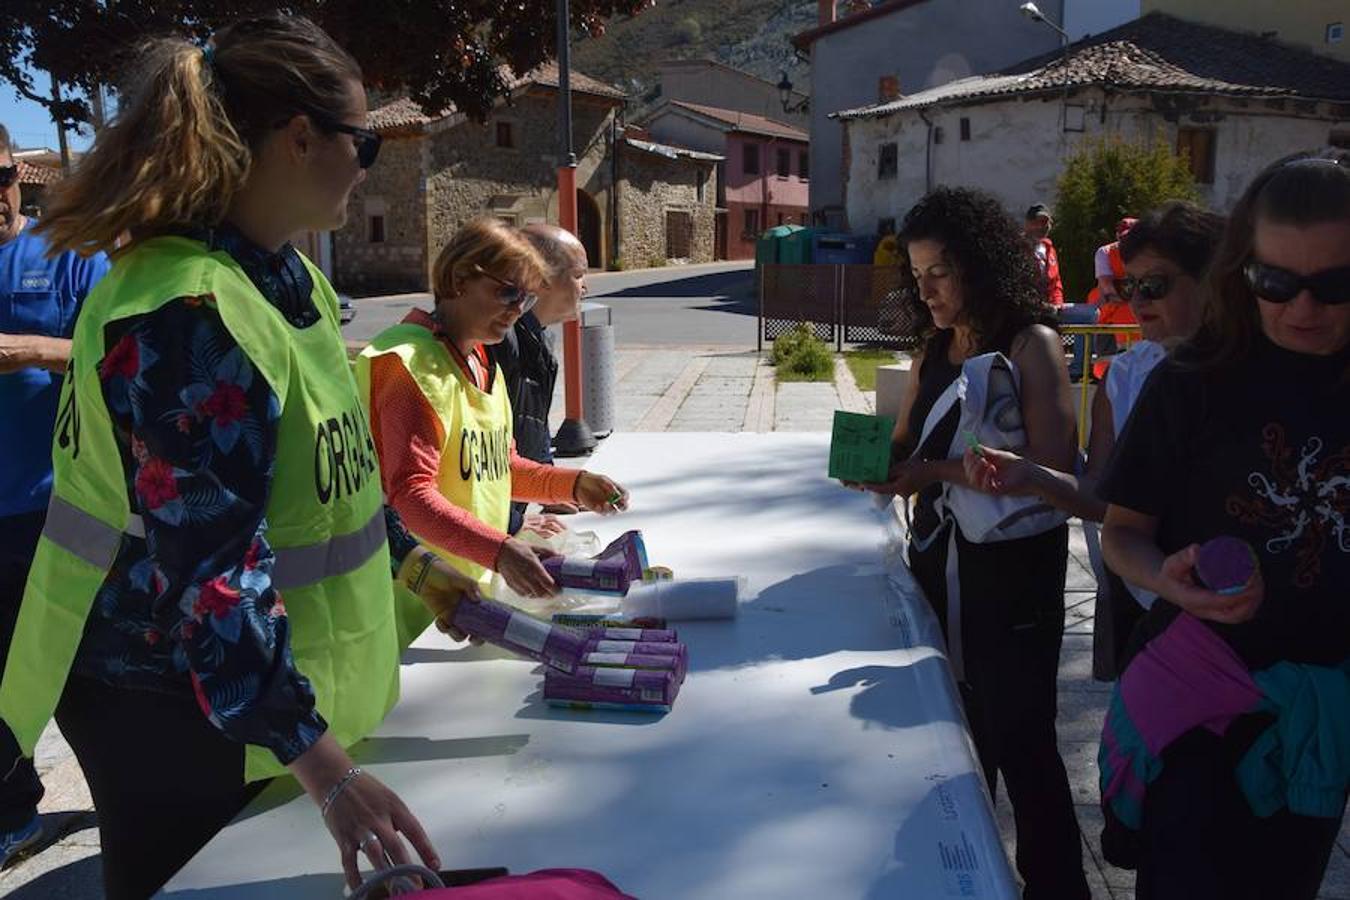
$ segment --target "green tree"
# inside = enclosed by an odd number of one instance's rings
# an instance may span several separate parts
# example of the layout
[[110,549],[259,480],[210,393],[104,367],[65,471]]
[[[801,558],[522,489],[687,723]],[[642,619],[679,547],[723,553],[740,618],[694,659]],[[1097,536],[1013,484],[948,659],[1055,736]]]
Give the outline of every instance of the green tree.
[[1198,200],[1198,192],[1186,158],[1175,155],[1162,138],[1151,144],[1128,142],[1115,135],[1085,142],[1067,162],[1058,182],[1053,239],[1057,249],[1067,302],[1082,302],[1094,285],[1093,258],[1097,248],[1115,239],[1115,229],[1121,218],[1140,215],[1168,200]]
[[[5,0],[0,26],[0,80],[21,95],[48,108],[54,120],[70,126],[90,121],[90,107],[77,96],[56,103],[45,85],[33,83],[33,69],[45,70],[63,85],[86,95],[97,85],[116,85],[136,46],[147,36],[176,33],[203,42],[216,28],[247,15],[276,10],[310,16],[358,59],[368,85],[386,92],[406,92],[431,115],[452,106],[482,121],[508,88],[499,71],[503,64],[521,75],[554,57],[556,50],[556,5],[552,2],[503,2],[499,0],[400,0],[385,3],[360,0],[147,0]],[[612,16],[633,15],[653,5],[655,0],[570,0],[573,36],[599,36]]]

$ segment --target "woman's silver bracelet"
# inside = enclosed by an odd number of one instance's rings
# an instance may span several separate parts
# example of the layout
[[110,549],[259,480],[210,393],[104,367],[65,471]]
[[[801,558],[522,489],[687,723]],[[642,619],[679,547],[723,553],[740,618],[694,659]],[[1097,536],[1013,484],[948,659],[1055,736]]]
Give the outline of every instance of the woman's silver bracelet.
[[321,805],[321,817],[326,817],[331,805],[353,780],[362,774],[362,768],[354,766],[349,768],[342,778],[328,791]]

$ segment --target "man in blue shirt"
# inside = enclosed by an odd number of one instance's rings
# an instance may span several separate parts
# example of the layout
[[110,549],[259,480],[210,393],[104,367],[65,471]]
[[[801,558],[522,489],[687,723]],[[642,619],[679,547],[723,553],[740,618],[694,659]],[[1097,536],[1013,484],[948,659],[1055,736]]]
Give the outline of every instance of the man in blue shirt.
[[[43,525],[52,482],[51,446],[63,373],[69,361],[72,331],[79,307],[93,285],[110,267],[105,254],[86,259],[69,252],[48,259],[46,240],[31,233],[33,222],[21,213],[18,171],[7,130],[0,124],[0,428],[5,438],[0,443],[0,672],[8,655],[28,572]],[[36,809],[43,790],[30,761],[22,760],[12,771],[0,774],[0,867],[40,839]]]

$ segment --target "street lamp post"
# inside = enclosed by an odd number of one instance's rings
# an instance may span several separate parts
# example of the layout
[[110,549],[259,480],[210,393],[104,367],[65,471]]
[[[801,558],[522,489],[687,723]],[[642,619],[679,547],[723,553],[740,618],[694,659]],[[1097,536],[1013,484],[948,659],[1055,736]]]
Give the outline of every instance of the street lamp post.
[[793,106],[792,97],[794,87],[788,76],[787,72],[784,68],[781,72],[780,80],[776,86],[780,95],[780,100],[784,112],[790,114],[804,111],[809,102],[809,98],[803,100],[799,103]]
[[1056,31],[1060,36],[1062,48],[1067,47],[1069,40],[1069,35],[1062,27],[1051,20],[1044,14],[1034,2],[1026,2],[1020,5],[1019,10],[1022,14],[1033,21],[1044,24]]
[[[576,156],[573,149],[570,87],[569,0],[557,0],[557,59],[559,74],[559,102],[560,158],[557,175],[559,226],[573,234],[577,232]],[[574,319],[563,323],[565,397],[566,417],[554,438],[555,452],[560,456],[574,456],[586,454],[596,446],[596,439],[584,419],[581,362],[581,329],[579,320]]]

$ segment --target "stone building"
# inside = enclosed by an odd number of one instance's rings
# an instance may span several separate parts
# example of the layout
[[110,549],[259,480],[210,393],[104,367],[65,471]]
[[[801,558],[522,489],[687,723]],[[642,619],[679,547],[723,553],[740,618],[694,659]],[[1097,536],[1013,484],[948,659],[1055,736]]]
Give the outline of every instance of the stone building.
[[1151,13],[1135,21],[994,74],[962,79],[885,103],[839,112],[848,150],[843,176],[849,226],[864,233],[900,217],[928,190],[942,184],[978,187],[994,192],[1018,217],[1032,202],[1051,202],[1065,161],[1084,141],[1110,135],[1143,142],[1162,140],[1186,155],[1204,202],[1220,212],[1230,209],[1255,175],[1268,164],[1289,153],[1329,145],[1350,146],[1350,64],[1267,38]]
[[[489,215],[518,226],[539,221],[558,222],[556,171],[558,163],[558,72],[551,63],[517,79],[508,75],[509,93],[482,125],[453,109],[430,117],[408,98],[396,100],[372,110],[369,123],[385,138],[379,160],[353,194],[347,223],[334,234],[334,281],[340,288],[361,294],[426,290],[436,254],[458,227],[474,217]],[[617,120],[625,95],[616,88],[572,71],[573,148],[576,158],[578,236],[586,247],[592,266],[651,264],[652,256],[631,264],[622,247],[626,220],[638,221],[654,193],[693,215],[695,203],[671,199],[685,181],[695,196],[698,168],[713,165],[686,157],[665,157],[658,165],[664,176],[653,181],[623,178],[623,162],[633,154],[614,150],[624,140]],[[642,254],[655,253],[660,242],[648,237],[645,224],[638,245]],[[640,182],[649,187],[634,194]]]
[[713,260],[717,186],[716,167],[724,161],[720,155],[654,142],[645,130],[626,128],[620,144],[618,193],[619,263],[625,268],[661,265],[668,261],[707,262]]

